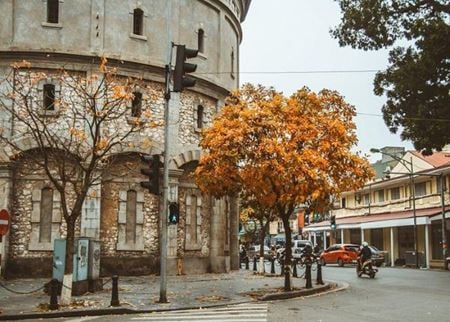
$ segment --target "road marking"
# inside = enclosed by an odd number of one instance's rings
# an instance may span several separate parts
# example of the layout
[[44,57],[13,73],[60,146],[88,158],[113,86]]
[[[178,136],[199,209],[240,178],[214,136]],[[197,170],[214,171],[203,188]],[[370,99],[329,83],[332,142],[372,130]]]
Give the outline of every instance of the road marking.
[[99,316],[90,316],[92,317],[88,317],[74,318],[69,320],[69,321],[74,322],[82,322],[94,320],[99,318]]
[[210,308],[191,310],[172,311],[164,312],[156,312],[142,315],[137,317],[134,317],[130,320],[137,321],[171,321],[184,322],[182,321],[190,322],[194,321],[205,322],[229,322],[233,321],[238,322],[267,322],[268,303],[262,303],[260,304],[245,304],[233,305],[225,307],[215,308]]

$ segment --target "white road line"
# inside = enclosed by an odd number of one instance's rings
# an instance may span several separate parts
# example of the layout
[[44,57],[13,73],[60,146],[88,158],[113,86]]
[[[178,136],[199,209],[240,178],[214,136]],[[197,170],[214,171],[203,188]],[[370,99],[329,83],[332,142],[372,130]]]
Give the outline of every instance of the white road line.
[[96,316],[92,316],[88,317],[75,318],[68,320],[71,322],[83,322],[97,319],[100,317]]
[[194,321],[205,322],[233,322],[231,321],[240,322],[266,322],[267,320],[268,307],[267,302],[263,304],[247,304],[233,305],[226,307],[189,310],[176,311],[156,312],[134,317],[130,320],[137,321],[171,321],[184,322],[182,321],[190,322]]

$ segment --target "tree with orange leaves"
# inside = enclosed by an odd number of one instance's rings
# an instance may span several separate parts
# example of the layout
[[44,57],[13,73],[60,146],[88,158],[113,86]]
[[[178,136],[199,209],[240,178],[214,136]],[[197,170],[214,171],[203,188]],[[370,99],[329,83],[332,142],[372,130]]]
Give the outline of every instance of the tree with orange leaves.
[[323,90],[317,94],[305,87],[288,97],[271,88],[246,84],[241,89],[234,92],[227,98],[225,105],[211,127],[204,131],[201,145],[207,152],[202,158],[196,172],[196,180],[202,190],[218,197],[230,194],[243,193],[250,195],[264,208],[275,209],[276,214],[283,222],[287,244],[285,266],[285,291],[291,290],[291,279],[290,268],[292,253],[290,245],[291,233],[288,220],[298,205],[307,203],[313,204],[316,211],[325,208],[329,205],[329,196],[360,188],[373,174],[368,161],[350,150],[357,144],[354,121],[355,109],[350,105],[335,91]]

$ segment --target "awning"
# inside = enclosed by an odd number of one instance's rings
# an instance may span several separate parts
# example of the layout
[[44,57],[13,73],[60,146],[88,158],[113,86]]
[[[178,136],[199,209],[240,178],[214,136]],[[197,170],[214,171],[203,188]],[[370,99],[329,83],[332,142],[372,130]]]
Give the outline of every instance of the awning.
[[[405,226],[410,226],[414,225],[414,215],[412,210],[406,210],[404,211],[383,213],[348,217],[340,218],[336,218],[337,229],[346,229],[357,228],[368,229],[381,228]],[[441,207],[432,207],[434,208],[416,209],[416,225],[423,225],[430,224],[431,221],[438,220],[442,217],[441,213],[442,209]],[[331,231],[328,220],[323,222],[311,224],[303,229],[305,231]],[[446,212],[446,218],[450,218],[450,205],[445,208]]]
[[279,234],[271,236],[271,239],[275,240],[284,241],[285,241],[285,235],[283,234]]

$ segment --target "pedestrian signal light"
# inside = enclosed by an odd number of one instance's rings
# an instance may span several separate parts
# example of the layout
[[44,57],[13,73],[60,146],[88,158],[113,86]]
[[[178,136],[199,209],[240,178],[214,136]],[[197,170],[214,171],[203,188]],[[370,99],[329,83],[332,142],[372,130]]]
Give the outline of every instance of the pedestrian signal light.
[[169,204],[169,223],[172,224],[177,224],[179,220],[179,207],[178,203],[174,202],[173,202]]

